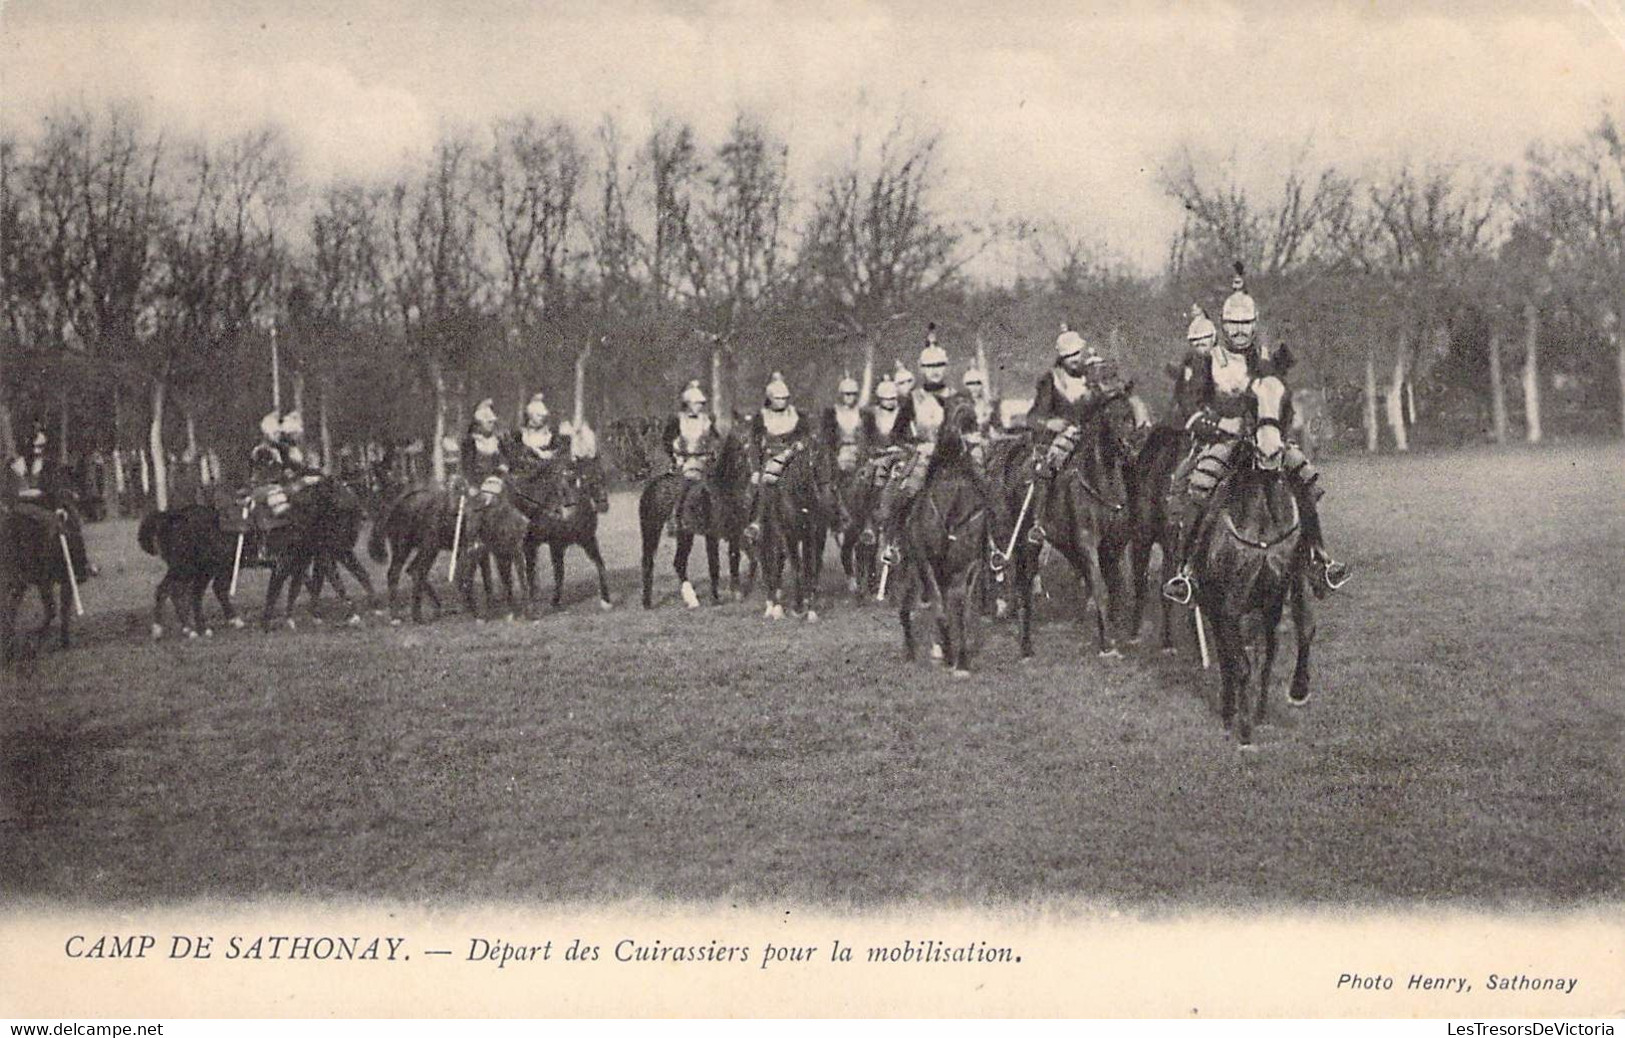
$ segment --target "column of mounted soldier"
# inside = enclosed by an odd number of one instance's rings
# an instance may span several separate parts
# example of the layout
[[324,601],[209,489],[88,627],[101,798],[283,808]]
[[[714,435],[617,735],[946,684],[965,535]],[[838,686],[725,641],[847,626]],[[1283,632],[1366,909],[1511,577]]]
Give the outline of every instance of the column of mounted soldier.
[[[1280,471],[1302,520],[1300,558],[1307,585],[1319,595],[1342,585],[1349,571],[1327,553],[1318,507],[1324,490],[1313,464],[1289,441],[1266,451],[1290,426],[1281,397],[1291,352],[1259,342],[1257,309],[1238,268],[1217,329],[1200,305],[1193,307],[1184,356],[1173,366],[1175,413],[1156,423],[1120,373],[1075,330],[1063,330],[1054,343],[1054,364],[1037,382],[1023,428],[1008,428],[983,370],[973,367],[953,386],[948,353],[932,329],[911,373],[902,362],[868,388],[849,375],[839,380],[835,399],[816,419],[796,407],[788,382],[775,372],[765,387],[763,404],[736,423],[716,421],[698,379],[683,387],[661,436],[672,466],[643,497],[657,544],[662,532],[678,540],[679,597],[692,608],[700,599],[686,573],[688,547],[696,536],[732,541],[756,561],[787,536],[780,527],[808,512],[819,512],[809,595],[815,594],[825,533],[834,534],[851,589],[866,598],[888,590],[942,606],[946,576],[935,560],[974,528],[975,572],[998,581],[1013,567],[1029,581],[1047,543],[1060,537],[1056,547],[1075,563],[1097,603],[1107,593],[1093,563],[1080,563],[1071,550],[1088,505],[1097,509],[1090,551],[1119,547],[1107,528],[1116,516],[1141,511],[1132,496],[1155,497],[1167,600],[1201,606],[1196,559],[1209,526],[1209,507],[1238,466]],[[413,615],[426,595],[439,607],[428,573],[438,553],[449,549],[472,611],[472,572],[482,569],[491,598],[490,565],[534,596],[536,548],[551,545],[558,584],[563,543],[583,545],[599,566],[601,603],[610,598],[594,531],[609,502],[593,430],[554,422],[541,392],[526,403],[518,429],[503,433],[492,400],[481,401],[463,438],[446,440],[446,486],[409,487],[378,501],[307,463],[299,413],[266,414],[250,458],[251,487],[231,495],[196,495],[142,521],[141,545],[171,567],[159,592],[153,633],[162,634],[162,602],[171,600],[187,633],[203,632],[201,598],[211,583],[232,622],[231,593],[244,566],[266,565],[273,571],[264,617],[270,622],[281,586],[289,586],[289,613],[302,585],[314,595],[328,582],[343,596],[339,567],[349,569],[372,597],[371,582],[353,555],[363,518],[374,521],[369,546],[375,561],[388,561],[391,614],[401,572],[414,576]],[[72,494],[51,478],[42,434],[7,464],[8,626],[27,587],[76,586],[97,571],[87,555]],[[964,516],[920,517],[947,507],[926,490],[949,469],[961,474],[968,489]],[[1179,446],[1173,472],[1149,483],[1141,453],[1157,427]],[[719,521],[730,492],[723,467],[730,448],[741,455],[734,528]],[[1113,477],[1110,415],[1118,407],[1134,418]],[[783,495],[803,454],[811,495],[792,506]],[[647,605],[653,548],[646,522],[643,565]],[[775,580],[766,615],[783,616]],[[925,545],[940,526],[939,546]]]

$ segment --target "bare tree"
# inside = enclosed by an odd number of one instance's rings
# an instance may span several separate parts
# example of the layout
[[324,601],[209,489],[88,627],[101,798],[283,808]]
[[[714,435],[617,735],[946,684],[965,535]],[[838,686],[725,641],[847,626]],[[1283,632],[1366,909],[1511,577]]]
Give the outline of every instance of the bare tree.
[[938,185],[937,138],[912,139],[898,126],[884,139],[874,159],[868,158],[860,138],[846,167],[821,181],[804,235],[799,260],[803,284],[815,303],[849,315],[862,327],[878,326],[886,314],[907,308],[953,281],[991,243],[989,238],[974,238],[937,214],[933,194]]
[[394,320],[408,357],[422,369],[432,389],[435,410],[432,449],[433,479],[445,481],[443,442],[448,428],[448,376],[462,376],[478,343],[480,290],[469,142],[458,138],[445,138],[436,147],[426,169],[419,176],[398,181],[389,192],[385,206],[384,280],[391,299]]
[[1385,393],[1386,417],[1398,451],[1408,450],[1407,415],[1415,416],[1411,387],[1413,366],[1423,350],[1441,356],[1447,344],[1447,319],[1463,274],[1484,255],[1502,200],[1502,192],[1463,170],[1440,166],[1422,170],[1405,167],[1370,191],[1371,247],[1391,300],[1403,319],[1392,349],[1392,374]]
[[161,505],[166,491],[163,411],[173,391],[187,421],[189,445],[195,450],[194,395],[201,391],[216,399],[233,387],[209,384],[209,379],[228,369],[221,361],[244,342],[256,345],[263,341],[255,325],[272,318],[279,304],[274,291],[286,259],[281,237],[290,202],[291,156],[282,137],[275,130],[263,129],[233,137],[214,148],[198,143],[182,153],[171,190],[172,203],[159,240],[162,281],[152,309],[152,334],[143,340],[138,356],[151,388],[153,417],[151,444]]
[[1551,242],[1550,270],[1563,289],[1589,315],[1614,352],[1620,391],[1621,423],[1625,430],[1625,337],[1619,333],[1625,305],[1625,134],[1614,116],[1606,113],[1581,141],[1558,149],[1536,148],[1531,153],[1522,217]]
[[504,292],[503,307],[510,328],[523,331],[562,308],[568,239],[585,161],[572,129],[561,122],[543,126],[531,115],[495,123],[491,150],[478,162],[476,178],[480,196],[482,219],[496,243]]

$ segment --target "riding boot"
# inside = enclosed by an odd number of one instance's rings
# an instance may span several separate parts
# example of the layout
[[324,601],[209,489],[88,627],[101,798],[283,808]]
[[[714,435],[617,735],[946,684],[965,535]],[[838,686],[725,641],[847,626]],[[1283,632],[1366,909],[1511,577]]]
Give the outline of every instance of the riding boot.
[[902,561],[901,544],[904,536],[907,513],[914,494],[905,487],[900,487],[894,498],[892,507],[880,524],[884,532],[885,545],[880,557],[883,564],[894,567],[900,565]]
[[980,467],[972,466],[971,471],[972,479],[992,520],[989,540],[993,542],[989,559],[989,567],[996,574],[1003,572],[1009,562],[1002,546],[1006,541],[1005,531],[1011,527],[1005,501]]
[[1168,554],[1173,575],[1164,582],[1162,589],[1163,596],[1176,604],[1189,605],[1194,598],[1195,584],[1190,565],[1190,557],[1196,537],[1195,532],[1198,526],[1199,504],[1193,500],[1187,499],[1183,513],[1174,522],[1173,543],[1169,549]]
[[1052,477],[1045,473],[1041,473],[1034,478],[1033,486],[1034,490],[1029,513],[1033,519],[1027,535],[1028,544],[1040,547],[1047,539],[1047,532],[1042,523],[1042,519],[1047,502]]
[[769,489],[765,482],[758,485],[753,505],[751,519],[742,532],[746,540],[752,543],[757,542],[761,539],[763,515],[766,505],[766,497]]

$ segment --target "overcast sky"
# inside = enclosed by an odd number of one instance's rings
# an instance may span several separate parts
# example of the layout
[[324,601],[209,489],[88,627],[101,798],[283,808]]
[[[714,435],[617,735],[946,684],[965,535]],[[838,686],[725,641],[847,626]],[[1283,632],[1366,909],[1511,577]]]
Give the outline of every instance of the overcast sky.
[[1229,158],[1246,182],[1273,181],[1295,153],[1372,173],[1404,162],[1459,160],[1491,166],[1516,162],[1533,140],[1570,137],[1625,100],[1625,0],[1440,3],[970,3],[840,0],[824,3],[510,3],[497,0],[114,2],[0,0],[0,122],[26,129],[54,105],[137,97],[165,127],[215,134],[274,119],[288,128],[308,177],[386,173],[450,123],[475,124],[518,110],[563,117],[587,129],[607,110],[635,137],[660,116],[688,118],[713,142],[742,106],[790,142],[793,172],[806,181],[848,151],[854,132],[877,133],[902,114],[916,126],[942,131],[949,190],[969,208],[1063,220],[1144,269],[1156,269],[1180,214],[1157,187],[1156,173],[1183,144],[1216,160]]

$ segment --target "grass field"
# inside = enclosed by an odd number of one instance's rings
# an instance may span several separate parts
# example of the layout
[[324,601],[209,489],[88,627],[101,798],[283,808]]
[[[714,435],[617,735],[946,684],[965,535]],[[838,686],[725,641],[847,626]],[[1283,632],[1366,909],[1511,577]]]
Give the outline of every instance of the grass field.
[[[63,903],[142,902],[250,895],[373,896],[440,903],[476,899],[570,900],[641,897],[869,906],[904,900],[952,905],[1064,900],[1143,906],[1240,903],[1553,905],[1616,899],[1625,891],[1625,611],[1625,450],[1613,444],[1329,462],[1329,525],[1357,580],[1323,606],[1312,707],[1274,710],[1257,755],[1238,754],[1216,719],[1217,674],[1140,648],[1123,661],[1096,660],[1083,627],[1050,602],[1033,664],[1019,665],[1011,627],[989,623],[971,680],[902,662],[895,613],[831,600],[819,625],[762,619],[759,601],[688,612],[674,601],[667,544],[661,552],[661,609],[638,609],[632,499],[616,498],[605,543],[620,608],[600,614],[584,557],[572,553],[568,609],[538,624],[476,624],[456,615],[427,626],[224,631],[211,640],[150,642],[145,631],[159,564],[136,550],[132,523],[94,526],[90,545],[105,574],[85,587],[89,615],[68,654],[50,650],[6,676],[0,707],[9,822],[0,832],[0,887]],[[241,598],[257,608],[264,576],[254,574]]]

